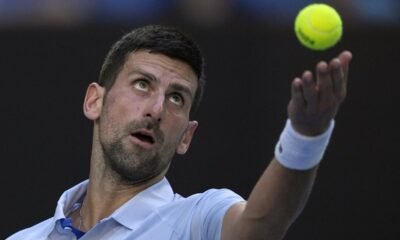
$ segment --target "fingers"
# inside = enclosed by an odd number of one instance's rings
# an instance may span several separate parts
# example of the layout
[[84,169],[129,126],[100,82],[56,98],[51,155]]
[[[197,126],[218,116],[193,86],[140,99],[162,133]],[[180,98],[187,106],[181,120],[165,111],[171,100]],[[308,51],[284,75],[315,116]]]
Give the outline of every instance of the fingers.
[[320,96],[321,100],[329,100],[332,96],[332,94],[340,101],[344,99],[346,95],[347,89],[347,79],[349,64],[352,58],[352,54],[348,51],[343,51],[338,57],[331,60],[328,64],[324,62],[318,63],[316,68],[317,78],[317,87],[320,91]]
[[329,65],[329,70],[331,73],[333,84],[333,92],[336,97],[340,100],[342,100],[345,98],[347,91],[347,81],[348,77],[349,64],[352,58],[352,54],[348,51],[344,51],[336,58],[332,59]]
[[302,107],[306,104],[305,103],[303,96],[302,85],[302,80],[299,78],[295,78],[292,82],[291,89],[291,93],[292,101],[296,108],[304,108]]
[[352,53],[348,51],[343,51],[338,57],[338,58],[340,61],[343,68],[343,71],[346,82],[347,81],[349,66],[349,64],[352,58]]
[[324,61],[319,62],[316,67],[316,81],[313,80],[313,74],[309,71],[305,71],[300,78],[295,78],[292,83],[292,95],[293,103],[300,107],[315,108],[319,103],[317,102],[333,103],[337,100],[342,101],[346,95],[347,76],[348,74],[349,64],[352,58],[352,54],[348,51],[344,51],[337,57],[333,59],[328,63]]
[[343,99],[346,94],[346,87],[347,81],[344,74],[344,70],[342,66],[341,67],[341,62],[338,58],[334,58],[330,63],[329,66],[329,70],[332,78],[333,88],[332,90],[334,95],[338,97],[339,99]]
[[319,92],[319,97],[321,101],[327,101],[332,95],[333,84],[331,76],[329,73],[329,71],[327,63],[323,61],[322,61],[317,64],[316,69],[317,84]]
[[301,81],[302,81],[302,85],[304,101],[306,102],[307,106],[312,108],[315,107],[317,99],[317,96],[316,85],[313,79],[312,73],[309,71],[305,71],[302,76]]
[[346,85],[347,85],[348,74],[349,68],[349,64],[352,58],[352,56],[351,52],[347,51],[343,51],[338,57],[333,59],[331,62],[331,66],[332,70],[337,70],[336,76],[339,77],[343,78],[345,86]]
[[316,106],[317,102],[317,95],[316,84],[310,71],[305,71],[302,76],[301,78],[295,78],[292,83],[292,99],[294,104],[304,110],[306,107],[309,108],[313,108]]

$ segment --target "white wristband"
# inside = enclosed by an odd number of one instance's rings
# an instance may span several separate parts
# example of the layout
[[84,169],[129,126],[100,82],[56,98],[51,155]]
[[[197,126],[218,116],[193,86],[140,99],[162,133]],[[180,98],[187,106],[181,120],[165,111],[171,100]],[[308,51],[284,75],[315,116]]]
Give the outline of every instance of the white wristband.
[[275,148],[275,156],[276,160],[284,166],[290,169],[299,170],[305,170],[310,169],[318,165],[322,158],[334,128],[334,120],[331,120],[330,124],[328,128],[325,132],[320,135],[311,137],[302,135],[295,131],[292,126],[290,119],[288,119],[284,129],[280,136],[279,140]]

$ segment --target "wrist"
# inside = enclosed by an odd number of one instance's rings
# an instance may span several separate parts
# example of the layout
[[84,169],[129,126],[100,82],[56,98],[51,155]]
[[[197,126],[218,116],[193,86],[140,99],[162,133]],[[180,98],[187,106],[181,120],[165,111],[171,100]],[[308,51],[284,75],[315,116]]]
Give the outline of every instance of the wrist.
[[294,129],[289,118],[286,123],[285,127],[281,134],[278,142],[275,148],[275,157],[277,161],[285,167],[296,170],[307,170],[312,168],[319,164],[323,156],[330,139],[332,133],[334,128],[334,120],[331,120],[329,126],[326,131],[319,135],[315,136],[306,136],[299,133]]

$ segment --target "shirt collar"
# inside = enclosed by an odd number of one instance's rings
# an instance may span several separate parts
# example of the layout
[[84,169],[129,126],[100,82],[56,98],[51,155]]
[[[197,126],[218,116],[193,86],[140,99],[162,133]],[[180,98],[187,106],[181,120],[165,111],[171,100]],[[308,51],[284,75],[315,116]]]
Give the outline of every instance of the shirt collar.
[[164,179],[141,192],[127,202],[114,212],[110,217],[114,218],[118,222],[131,230],[137,228],[138,225],[156,209],[172,201],[174,197],[173,191],[169,183],[165,177]]
[[65,218],[69,215],[70,215],[73,210],[76,203],[81,203],[86,193],[87,188],[89,180],[86,180],[69,189],[63,193],[57,203],[57,207],[55,213],[54,220],[56,221],[60,219]]
[[[115,211],[109,216],[124,226],[132,230],[136,228],[153,210],[166,204],[172,201],[174,197],[173,191],[167,179],[163,178],[162,180],[155,184],[144,190],[128,201]],[[86,180],[64,192],[61,196],[57,204],[57,207],[55,212],[54,221],[65,218],[70,214],[76,203],[81,203],[85,195],[88,186],[89,180]]]

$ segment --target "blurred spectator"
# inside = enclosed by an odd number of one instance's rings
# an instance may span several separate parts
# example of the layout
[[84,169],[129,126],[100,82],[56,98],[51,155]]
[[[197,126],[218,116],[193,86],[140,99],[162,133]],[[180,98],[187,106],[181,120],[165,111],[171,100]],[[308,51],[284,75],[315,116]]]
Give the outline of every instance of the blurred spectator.
[[153,20],[162,13],[172,7],[172,4],[170,0],[92,0],[91,5],[94,15],[96,22],[109,24],[116,23],[128,23],[128,24]]
[[20,25],[48,25],[71,24],[77,24],[83,21],[87,18],[86,9],[87,11],[86,2],[88,1],[76,0],[0,0],[0,25],[13,25],[11,26]]
[[202,26],[209,27],[220,25],[228,21],[232,15],[232,11],[231,0],[178,0],[179,4],[178,6],[181,13],[187,20],[194,24]]
[[197,25],[208,27],[224,24],[229,24],[234,12],[243,15],[253,16],[261,21],[269,22],[275,25],[292,25],[295,17],[300,9],[311,3],[318,2],[325,2],[335,7],[346,20],[349,25],[362,21],[374,24],[400,24],[400,0],[329,0],[323,1],[301,0],[0,0],[0,26],[33,25],[64,25],[93,23],[102,24],[133,24],[147,22],[155,22],[162,14],[176,12],[188,21]]
[[73,24],[96,23],[105,24],[126,23],[130,24],[153,19],[159,15],[163,11],[171,7],[171,1],[167,0],[0,0],[0,25],[54,25]]
[[268,21],[274,24],[292,24],[295,17],[300,9],[311,3],[320,3],[322,2],[330,5],[337,9],[344,19],[350,20],[347,24],[351,25],[354,20],[354,22],[363,21],[373,23],[396,24],[400,24],[400,0],[349,0],[327,0],[323,1],[301,0],[232,0],[235,7],[246,13],[254,16],[262,20]]
[[248,14],[252,15],[263,20],[268,21],[275,24],[291,24],[298,11],[305,6],[311,3],[316,2],[311,0],[232,0],[235,7],[241,11]]
[[400,25],[400,0],[378,0],[380,1],[372,0],[352,0],[351,3],[355,6],[356,10],[355,13],[360,20],[367,22],[378,24],[395,24]]

